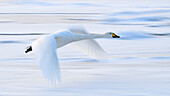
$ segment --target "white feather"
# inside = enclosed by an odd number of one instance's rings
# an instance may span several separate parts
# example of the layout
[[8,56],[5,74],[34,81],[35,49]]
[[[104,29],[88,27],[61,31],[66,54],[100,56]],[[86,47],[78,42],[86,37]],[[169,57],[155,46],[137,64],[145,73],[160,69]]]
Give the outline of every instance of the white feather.
[[[64,46],[68,44],[73,42],[73,44],[74,46],[79,48],[80,49],[85,53],[95,58],[107,58],[108,56],[107,54],[94,39],[97,38],[112,38],[112,35],[113,33],[108,32],[104,34],[89,34],[81,27],[76,27],[78,28],[73,27],[69,29],[71,30],[70,31],[68,30],[62,31],[59,33],[55,33],[48,35],[42,37],[38,39],[32,43],[32,47],[30,46],[26,51],[26,53],[33,50],[33,52],[35,52],[37,56],[39,65],[40,65],[40,68],[44,76],[50,83],[55,84],[57,80],[60,81],[60,69],[58,59],[56,52],[56,49]],[[30,49],[31,48],[33,49]]]
[[45,36],[33,42],[32,47],[33,47],[33,51],[36,53],[40,67],[41,70],[45,78],[49,80],[51,84],[52,83],[55,84],[57,79],[58,79],[59,82],[60,80],[60,70],[59,65],[58,58],[56,54],[57,45],[56,42],[54,35],[47,35],[49,36]]
[[[89,40],[85,40],[74,42],[73,41],[72,45],[84,53],[94,58],[99,59],[103,58],[107,58],[109,57],[102,47],[94,40],[92,39],[87,39]],[[86,34],[88,34],[82,26],[73,26],[68,29],[73,33]]]

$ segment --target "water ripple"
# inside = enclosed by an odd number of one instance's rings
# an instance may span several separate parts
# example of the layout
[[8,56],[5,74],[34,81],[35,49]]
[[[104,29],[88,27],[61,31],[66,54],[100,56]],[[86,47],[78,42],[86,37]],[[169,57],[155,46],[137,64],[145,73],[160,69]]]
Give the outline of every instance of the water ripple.
[[18,60],[16,61],[20,60],[18,61],[23,60],[34,60],[34,58],[0,58],[0,61],[15,61]]
[[28,42],[20,41],[15,41],[9,40],[7,41],[0,41],[0,43],[4,44],[15,43],[26,43]]
[[10,33],[0,33],[0,35],[7,35],[14,36],[18,35],[16,36],[21,35],[45,35],[45,33],[16,33],[10,34],[12,33],[8,34]]
[[169,13],[170,11],[170,10],[153,10],[151,11],[139,11],[133,12],[129,11],[123,12],[118,12],[110,15],[114,16],[125,15],[138,15],[147,14],[151,14],[164,13]]

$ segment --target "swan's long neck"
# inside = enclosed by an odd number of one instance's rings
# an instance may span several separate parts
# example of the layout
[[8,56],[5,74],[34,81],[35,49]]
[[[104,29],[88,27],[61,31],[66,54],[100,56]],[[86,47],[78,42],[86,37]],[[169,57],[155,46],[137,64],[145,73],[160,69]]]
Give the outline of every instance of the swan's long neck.
[[75,35],[74,41],[84,40],[89,39],[101,38],[105,38],[106,37],[102,34],[75,34],[74,37]]

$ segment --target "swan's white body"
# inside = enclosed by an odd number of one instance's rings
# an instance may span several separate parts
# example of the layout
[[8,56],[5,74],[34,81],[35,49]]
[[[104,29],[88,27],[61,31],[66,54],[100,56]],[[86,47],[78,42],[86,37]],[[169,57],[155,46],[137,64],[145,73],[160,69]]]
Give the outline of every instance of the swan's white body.
[[58,33],[54,33],[49,35],[44,36],[36,40],[32,43],[32,49],[37,55],[38,61],[40,65],[40,67],[46,79],[47,78],[51,83],[55,83],[57,79],[60,81],[60,71],[59,64],[56,52],[56,49],[68,44],[71,43],[79,49],[91,56],[95,58],[100,58],[107,57],[107,55],[106,53],[94,39],[97,38],[113,38],[113,34],[115,37],[115,38],[119,38],[119,36],[118,36],[113,33],[99,34],[88,34],[85,30],[77,28],[70,28],[70,30],[62,31]]

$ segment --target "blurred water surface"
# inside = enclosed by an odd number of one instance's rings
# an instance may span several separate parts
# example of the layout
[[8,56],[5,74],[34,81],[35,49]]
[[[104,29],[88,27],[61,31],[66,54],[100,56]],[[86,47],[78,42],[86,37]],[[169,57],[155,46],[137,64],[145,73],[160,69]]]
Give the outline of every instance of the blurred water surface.
[[[45,0],[1,0],[0,3],[0,75],[0,95],[5,96],[21,96],[25,95],[32,96],[48,96],[46,95],[55,96],[85,96],[89,95],[94,96],[151,96],[170,96],[170,82],[170,43],[169,45],[170,37],[170,1],[168,0],[106,0],[101,1],[93,0],[80,1],[76,0],[63,1]],[[36,57],[32,54],[24,54],[25,47],[29,46],[32,41],[43,35],[49,34],[58,30],[66,28],[71,25],[82,25],[91,33],[97,33],[114,32],[122,37],[119,39],[96,39],[111,57],[111,59],[103,60],[95,60],[74,49],[71,45],[66,46],[58,50],[58,53],[61,67],[62,77],[62,83],[55,86],[50,85],[47,80],[44,79],[36,62]]]

